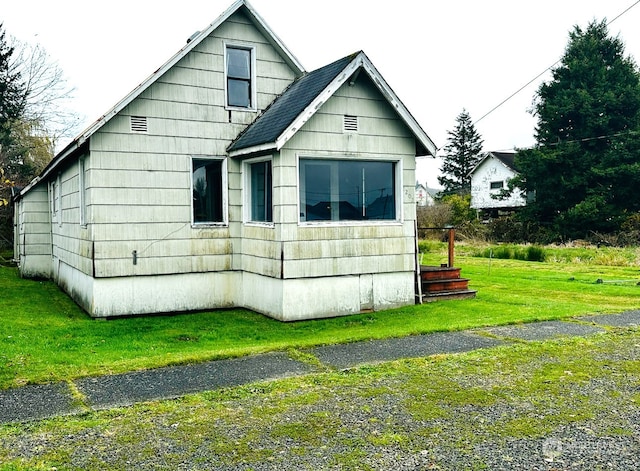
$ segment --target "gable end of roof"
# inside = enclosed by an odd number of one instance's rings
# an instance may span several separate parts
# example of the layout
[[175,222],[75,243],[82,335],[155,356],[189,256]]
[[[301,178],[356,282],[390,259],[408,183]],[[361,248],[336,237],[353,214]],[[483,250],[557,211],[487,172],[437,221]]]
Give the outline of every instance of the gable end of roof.
[[336,91],[356,73],[363,69],[381,93],[416,137],[416,156],[427,155],[435,156],[437,148],[386,82],[364,53],[360,51],[300,77],[257,118],[227,149],[230,156],[235,157],[250,155],[269,149],[279,150],[317,111]]

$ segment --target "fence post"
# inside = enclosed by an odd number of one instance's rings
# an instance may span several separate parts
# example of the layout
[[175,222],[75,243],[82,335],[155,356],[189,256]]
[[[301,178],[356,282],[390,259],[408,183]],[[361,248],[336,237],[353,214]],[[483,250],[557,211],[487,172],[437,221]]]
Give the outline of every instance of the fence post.
[[448,267],[451,268],[454,266],[454,248],[455,232],[455,228],[449,228],[448,241]]

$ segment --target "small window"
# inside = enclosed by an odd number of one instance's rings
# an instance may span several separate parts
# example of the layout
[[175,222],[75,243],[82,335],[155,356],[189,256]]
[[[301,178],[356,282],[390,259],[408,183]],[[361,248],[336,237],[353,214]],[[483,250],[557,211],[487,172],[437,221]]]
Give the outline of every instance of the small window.
[[345,115],[343,121],[343,131],[346,132],[358,132],[358,118],[357,116],[349,115]]
[[271,160],[267,160],[248,164],[247,163],[249,184],[248,186],[249,192],[248,202],[249,212],[247,216],[247,220],[253,222],[273,222],[272,203],[272,164]]
[[503,181],[495,181],[490,183],[490,189],[502,189],[503,187]]
[[226,47],[226,90],[227,106],[231,107],[251,109],[255,108],[254,103],[254,73],[253,66],[252,49],[248,48],[232,47]]
[[148,132],[147,118],[142,116],[131,116],[130,118],[131,132],[146,133]]
[[223,159],[193,159],[192,164],[192,174],[193,222],[196,224],[217,224],[225,222],[224,215],[224,211],[223,190],[224,186],[223,175]]
[[300,221],[350,221],[373,220],[395,220],[397,215],[396,162],[380,161],[338,160],[320,159],[300,159],[299,165],[300,197]]

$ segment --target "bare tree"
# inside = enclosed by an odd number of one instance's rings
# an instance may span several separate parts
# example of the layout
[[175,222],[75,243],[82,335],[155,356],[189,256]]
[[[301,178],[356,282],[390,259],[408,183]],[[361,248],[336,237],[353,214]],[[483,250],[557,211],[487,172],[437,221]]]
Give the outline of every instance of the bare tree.
[[75,89],[69,86],[62,70],[57,62],[52,59],[44,48],[39,44],[32,44],[20,41],[15,38],[11,38],[11,46],[14,52],[11,58],[10,68],[21,77],[24,87],[23,97],[24,103],[23,121],[30,123],[31,131],[34,135],[47,137],[55,148],[61,139],[74,137],[81,119],[70,107]]

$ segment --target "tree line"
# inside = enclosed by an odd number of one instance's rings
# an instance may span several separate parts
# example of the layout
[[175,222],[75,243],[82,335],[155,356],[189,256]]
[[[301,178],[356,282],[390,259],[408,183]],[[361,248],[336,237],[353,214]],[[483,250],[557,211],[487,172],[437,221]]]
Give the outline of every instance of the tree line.
[[[585,28],[575,26],[570,33],[564,54],[552,71],[551,79],[541,84],[535,94],[532,112],[537,119],[535,130],[535,144],[532,148],[516,149],[515,165],[519,173],[500,196],[505,197],[515,193],[533,195],[525,207],[502,221],[492,221],[488,226],[502,227],[495,235],[499,238],[533,242],[553,242],[624,233],[631,236],[622,239],[638,244],[640,231],[640,95],[640,71],[633,58],[626,55],[623,40],[609,34],[606,21],[593,21]],[[456,119],[456,126],[448,135],[439,182],[443,187],[442,197],[445,202],[453,196],[470,199],[470,171],[483,159],[482,140],[467,111],[463,111]]]
[[22,42],[8,35],[0,22],[0,246],[10,244],[12,229],[9,207],[11,188],[24,186],[42,171],[52,158],[56,147],[60,140],[73,135],[79,122],[78,115],[70,109],[69,104],[72,97],[73,89],[67,85],[62,70],[41,45]]

